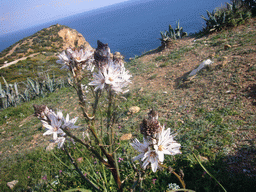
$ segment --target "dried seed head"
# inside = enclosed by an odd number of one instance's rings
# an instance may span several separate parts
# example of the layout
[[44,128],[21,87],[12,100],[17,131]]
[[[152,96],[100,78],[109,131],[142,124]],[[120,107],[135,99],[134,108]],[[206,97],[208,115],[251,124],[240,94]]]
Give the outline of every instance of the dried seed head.
[[153,119],[144,119],[141,124],[140,127],[141,135],[142,133],[145,137],[149,137],[148,136],[152,138],[154,138],[158,132],[159,133],[161,131],[161,127],[159,122],[157,120]]
[[48,107],[45,105],[38,105],[34,104],[33,107],[34,107],[35,115],[37,118],[45,120],[48,120],[48,117],[47,116],[50,111]]
[[152,108],[148,114],[148,118],[151,119],[158,120],[158,112],[156,111]]
[[37,117],[41,117],[41,114],[44,113],[45,110],[47,106],[45,105],[38,105],[34,104],[33,106],[34,108],[36,118]]

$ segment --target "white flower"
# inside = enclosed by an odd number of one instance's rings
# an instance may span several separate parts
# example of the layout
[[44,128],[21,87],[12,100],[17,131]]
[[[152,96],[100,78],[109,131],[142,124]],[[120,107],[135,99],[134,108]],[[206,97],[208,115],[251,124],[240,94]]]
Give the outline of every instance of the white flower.
[[158,161],[159,157],[155,150],[151,150],[149,147],[148,150],[144,155],[144,157],[140,160],[144,161],[142,166],[145,170],[147,166],[150,162],[151,163],[151,167],[153,172],[157,172],[156,171],[158,167]]
[[75,61],[80,62],[86,61],[87,60],[92,57],[93,53],[94,52],[89,51],[85,51],[82,49],[78,50],[80,51],[77,50],[73,51],[72,54],[73,59],[75,59]]
[[158,140],[157,144],[154,145],[154,148],[159,157],[159,161],[162,162],[164,161],[164,154],[171,155],[181,154],[180,147],[182,146],[174,140],[174,136],[170,134],[170,129],[169,127],[166,131],[164,128],[164,125],[162,129],[158,134]]
[[62,148],[64,143],[66,139],[66,137],[59,137],[55,140],[55,144],[56,142],[58,144],[58,148]]
[[141,159],[145,156],[143,155],[147,152],[149,145],[149,143],[144,137],[143,140],[145,142],[141,143],[139,142],[137,138],[135,138],[133,142],[134,143],[130,143],[131,146],[136,150],[142,153],[132,159],[135,160],[133,161]]
[[110,85],[114,85],[114,84],[119,82],[122,80],[118,77],[120,77],[120,70],[119,68],[115,66],[113,62],[109,62],[109,64],[105,67],[103,67],[103,74],[105,78],[105,83]]
[[69,69],[68,66],[71,58],[69,57],[71,56],[68,52],[67,55],[65,51],[62,52],[62,53],[58,55],[59,59],[60,60],[55,61],[58,63],[64,65],[60,68],[62,69],[66,68]]
[[109,85],[113,91],[117,92],[121,92],[123,93],[128,91],[129,90],[124,91],[123,88],[127,87],[130,82],[129,78],[131,77],[122,65],[116,64],[112,61],[111,60],[108,64],[100,69],[99,70],[98,74],[94,73],[93,76],[94,77],[92,82],[89,83],[89,85],[91,85],[96,86],[95,91],[100,88],[101,89],[102,89],[106,86],[104,85]]
[[42,135],[49,135],[53,134],[53,138],[55,141],[58,137],[58,134],[64,134],[63,130],[60,128],[62,124],[63,115],[62,112],[57,112],[57,115],[53,112],[49,114],[48,117],[50,120],[50,124],[47,122],[43,120],[42,121],[43,126],[47,128],[48,130]]
[[74,119],[69,120],[69,114],[67,114],[66,117],[67,118],[62,120],[64,120],[64,125],[61,127],[66,128],[77,128],[80,126],[76,126],[73,124],[75,124],[78,118],[79,117],[72,118]]
[[[87,63],[87,69],[88,71],[93,72],[93,71],[95,67],[95,65],[93,63],[94,59],[90,59]],[[83,70],[85,67],[85,65],[83,65],[82,68]]]
[[105,78],[102,72],[101,71],[100,69],[98,73],[99,74],[93,73],[93,81],[88,84],[89,85],[95,86],[97,87],[93,90],[96,91],[99,89],[103,89],[105,84]]

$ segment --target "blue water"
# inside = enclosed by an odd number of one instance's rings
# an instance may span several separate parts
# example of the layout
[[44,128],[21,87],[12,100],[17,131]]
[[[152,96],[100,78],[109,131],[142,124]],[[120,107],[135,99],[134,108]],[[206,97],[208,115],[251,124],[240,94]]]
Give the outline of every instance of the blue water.
[[112,52],[119,51],[127,58],[132,57],[136,55],[140,55],[145,52],[160,46],[160,31],[168,30],[169,23],[175,28],[178,19],[185,32],[192,33],[201,30],[205,22],[201,19],[201,15],[206,15],[206,10],[212,11],[215,8],[225,4],[226,0],[134,0],[110,6],[92,11],[79,14],[33,27],[20,31],[0,36],[0,51],[1,51],[21,39],[31,35],[44,28],[57,23],[68,26],[75,29],[82,34],[92,47],[97,48],[97,40],[100,40],[104,43],[108,43]]

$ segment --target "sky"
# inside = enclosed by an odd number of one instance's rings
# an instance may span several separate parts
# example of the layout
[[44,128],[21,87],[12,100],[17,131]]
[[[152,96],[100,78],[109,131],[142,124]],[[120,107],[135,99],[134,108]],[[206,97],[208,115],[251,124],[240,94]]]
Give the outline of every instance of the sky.
[[5,34],[19,30],[27,28],[31,26],[37,25],[48,22],[68,16],[73,15],[84,12],[114,4],[127,1],[129,0],[0,0],[0,35]]

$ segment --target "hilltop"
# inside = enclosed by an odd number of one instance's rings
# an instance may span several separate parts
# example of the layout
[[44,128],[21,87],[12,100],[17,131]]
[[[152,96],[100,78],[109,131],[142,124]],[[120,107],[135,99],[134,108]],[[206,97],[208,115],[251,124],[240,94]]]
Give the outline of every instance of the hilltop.
[[[9,83],[20,82],[26,80],[27,77],[36,78],[34,79],[40,78],[42,73],[49,72],[53,72],[58,76],[63,73],[59,70],[59,66],[55,63],[57,59],[56,54],[62,51],[68,47],[81,46],[85,46],[89,51],[93,49],[80,33],[75,30],[63,25],[56,24],[49,27],[41,30],[32,35],[22,39],[11,46],[7,48],[0,53],[0,76],[4,76]],[[3,83],[1,78],[0,82]]]

